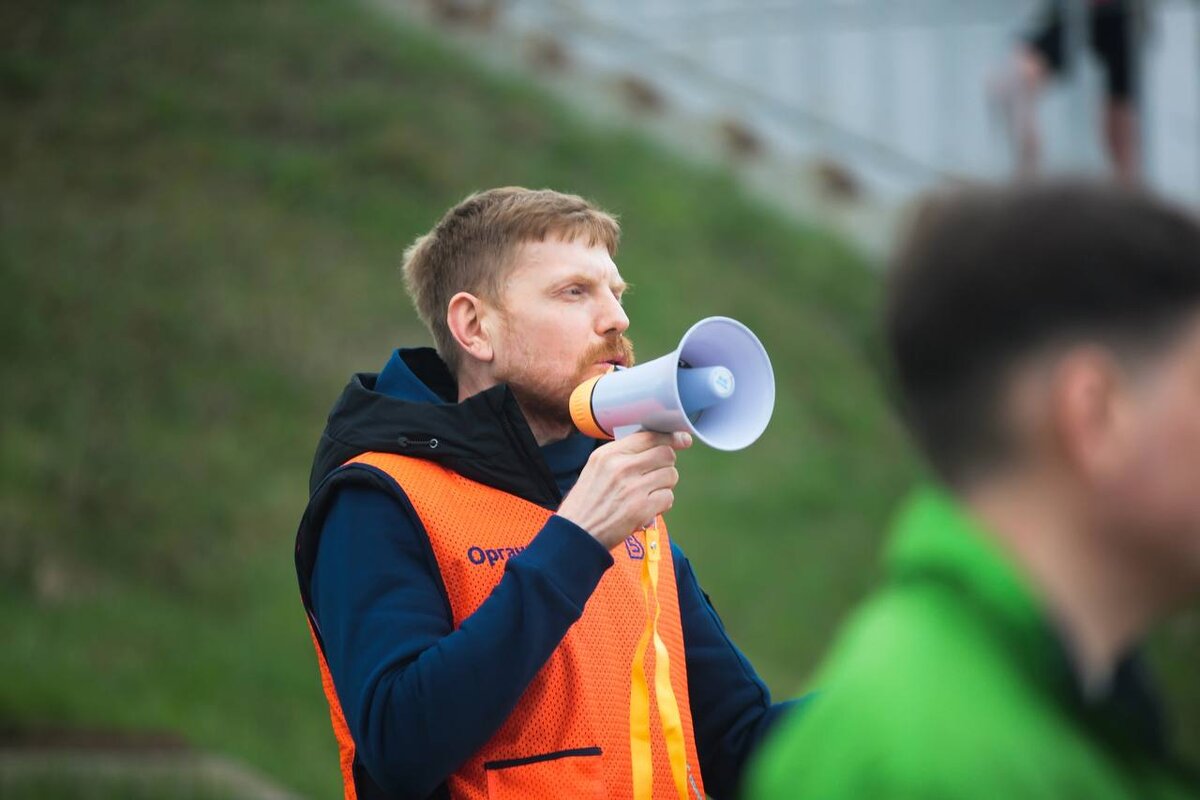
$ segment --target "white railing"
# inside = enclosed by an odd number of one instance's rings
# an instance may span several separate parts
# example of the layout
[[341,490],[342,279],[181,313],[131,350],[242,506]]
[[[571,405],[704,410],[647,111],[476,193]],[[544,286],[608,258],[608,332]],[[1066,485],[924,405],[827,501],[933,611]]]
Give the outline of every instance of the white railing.
[[[738,117],[786,157],[832,157],[857,173],[878,196],[899,199],[948,175],[999,177],[1012,171],[1012,152],[989,105],[985,86],[1008,57],[1033,4],[1030,0],[509,0],[501,5],[503,24],[516,29],[550,33],[565,45],[574,59],[597,70],[636,75],[657,87],[671,102],[690,113]],[[1190,0],[1158,0],[1152,7],[1153,28],[1143,52],[1142,112],[1144,173],[1149,184],[1184,201],[1200,205],[1200,5]],[[1089,57],[1049,90],[1040,105],[1046,168],[1102,172],[1106,167],[1099,136],[1103,76]]]

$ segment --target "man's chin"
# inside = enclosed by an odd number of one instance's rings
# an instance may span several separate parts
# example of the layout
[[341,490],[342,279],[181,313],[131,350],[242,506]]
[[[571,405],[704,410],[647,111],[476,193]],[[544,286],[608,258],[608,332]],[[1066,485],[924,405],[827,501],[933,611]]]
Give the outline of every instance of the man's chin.
[[[565,426],[573,427],[569,409],[570,390],[560,396],[549,396],[545,394],[527,392],[510,385],[525,417],[531,423],[536,422],[556,427]],[[571,386],[572,391],[576,383]]]

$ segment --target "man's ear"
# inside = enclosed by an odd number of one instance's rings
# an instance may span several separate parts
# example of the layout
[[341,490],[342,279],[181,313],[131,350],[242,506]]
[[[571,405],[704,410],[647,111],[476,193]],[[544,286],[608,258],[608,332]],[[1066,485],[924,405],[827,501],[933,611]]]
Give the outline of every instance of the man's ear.
[[494,357],[494,349],[487,318],[489,309],[483,300],[467,292],[459,292],[452,297],[448,303],[446,320],[451,334],[466,354],[481,362],[491,362]]
[[1053,370],[1050,393],[1052,425],[1068,465],[1089,482],[1104,484],[1122,469],[1128,422],[1124,378],[1119,365],[1110,353],[1099,347],[1080,347],[1066,353]]

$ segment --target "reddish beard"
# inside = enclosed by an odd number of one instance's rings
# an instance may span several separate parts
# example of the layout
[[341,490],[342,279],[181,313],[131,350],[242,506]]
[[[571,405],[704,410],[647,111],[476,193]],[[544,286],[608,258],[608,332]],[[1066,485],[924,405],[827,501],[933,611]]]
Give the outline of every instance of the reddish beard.
[[627,367],[635,364],[635,355],[631,341],[623,335],[615,334],[586,351],[569,377],[561,381],[532,381],[528,383],[515,379],[509,379],[509,385],[528,420],[536,419],[558,426],[573,426],[569,410],[569,401],[571,393],[579,384],[593,375],[596,365],[606,362],[617,362]]

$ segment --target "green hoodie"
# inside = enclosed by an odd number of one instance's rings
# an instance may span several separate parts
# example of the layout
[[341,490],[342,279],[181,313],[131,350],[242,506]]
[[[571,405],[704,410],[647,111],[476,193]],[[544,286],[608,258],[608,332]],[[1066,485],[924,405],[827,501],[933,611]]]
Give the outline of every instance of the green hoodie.
[[804,710],[783,721],[762,750],[748,784],[750,798],[1022,798],[1150,799],[1200,797],[1200,784],[1168,756],[1153,704],[1133,660],[1122,665],[1103,696],[1085,698],[1062,643],[1029,587],[994,538],[980,531],[947,494],[928,488],[915,494],[899,517],[887,558],[887,583],[856,613],[815,678],[821,692]]

